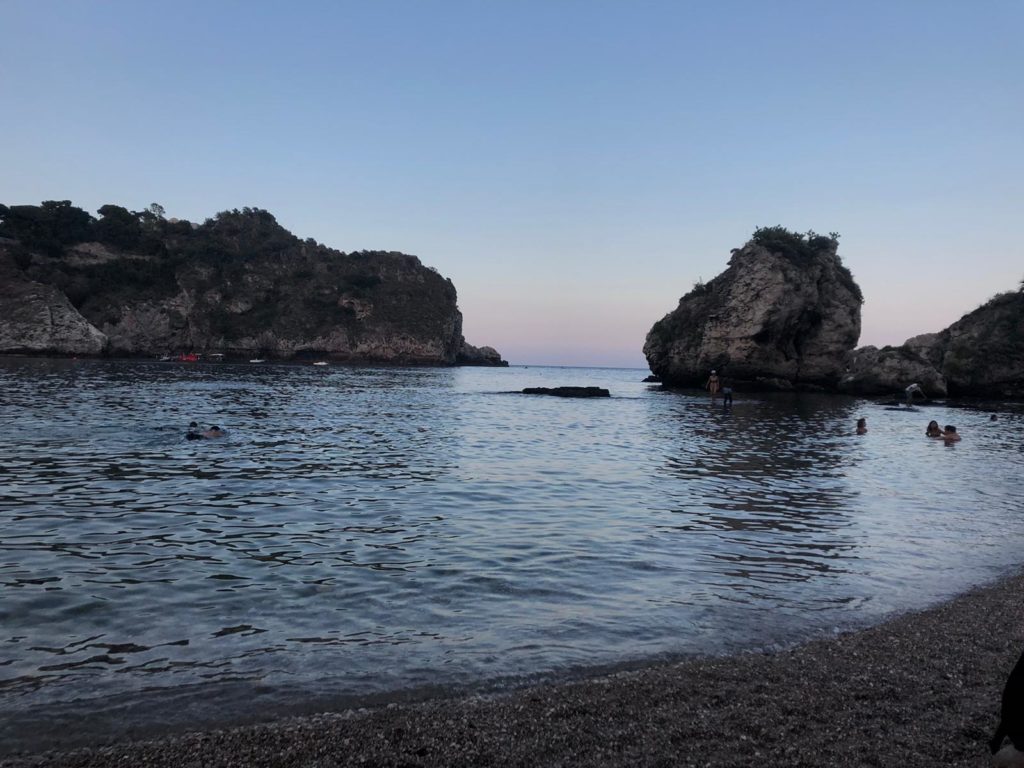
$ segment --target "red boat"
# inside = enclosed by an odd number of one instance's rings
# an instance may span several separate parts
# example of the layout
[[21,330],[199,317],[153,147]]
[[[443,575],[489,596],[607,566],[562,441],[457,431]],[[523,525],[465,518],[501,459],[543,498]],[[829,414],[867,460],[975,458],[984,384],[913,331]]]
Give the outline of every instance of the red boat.
[[179,360],[183,362],[197,362],[199,358],[198,354],[192,353],[183,353],[179,356]]

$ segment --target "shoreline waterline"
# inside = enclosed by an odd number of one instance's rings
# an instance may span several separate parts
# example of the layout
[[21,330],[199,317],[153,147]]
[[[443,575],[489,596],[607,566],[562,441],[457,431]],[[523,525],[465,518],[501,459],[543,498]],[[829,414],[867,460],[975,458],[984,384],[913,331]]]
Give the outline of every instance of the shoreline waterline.
[[808,642],[787,650],[697,657],[559,683],[546,683],[497,694],[472,694],[283,719],[263,724],[177,734],[148,741],[129,741],[72,751],[10,755],[0,761],[5,768],[142,764],[153,766],[262,764],[267,765],[635,765],[812,766],[825,764],[931,766],[975,766],[987,757],[986,743],[997,723],[1000,692],[1024,639],[1024,569],[935,606],[899,615],[875,626]]

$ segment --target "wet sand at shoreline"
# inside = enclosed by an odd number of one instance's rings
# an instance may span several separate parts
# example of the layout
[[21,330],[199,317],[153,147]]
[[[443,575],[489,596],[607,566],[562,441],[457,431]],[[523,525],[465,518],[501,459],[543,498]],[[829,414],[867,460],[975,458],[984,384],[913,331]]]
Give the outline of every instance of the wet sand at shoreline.
[[975,590],[940,606],[902,616],[875,627],[808,643],[787,651],[688,660],[569,683],[536,686],[500,695],[474,696],[284,720],[278,722],[58,753],[0,759],[2,766],[285,766],[383,765],[396,766],[496,765],[669,766],[987,766],[987,741],[996,726],[1001,689],[1024,644],[1024,574],[1018,573],[996,584]]

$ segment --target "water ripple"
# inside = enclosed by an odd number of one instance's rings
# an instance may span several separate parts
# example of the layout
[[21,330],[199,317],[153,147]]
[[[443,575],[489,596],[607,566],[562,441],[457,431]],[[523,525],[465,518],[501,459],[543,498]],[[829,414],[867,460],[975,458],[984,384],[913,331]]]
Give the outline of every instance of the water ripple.
[[[14,428],[0,449],[0,711],[13,712],[198,686],[243,683],[306,692],[364,693],[621,661],[665,653],[726,650],[787,642],[827,628],[861,624],[947,596],[1017,563],[1021,534],[1018,479],[1024,466],[1021,411],[1006,407],[998,423],[975,411],[887,412],[854,399],[819,396],[739,397],[731,412],[711,407],[704,396],[664,392],[641,383],[639,371],[536,369],[372,369],[7,360],[0,362],[0,420]],[[571,383],[606,386],[615,397],[601,402],[525,397],[510,391]],[[966,440],[951,449],[922,435],[925,422],[932,417],[957,423]],[[225,426],[229,436],[218,441],[185,441],[184,430],[190,420]],[[859,415],[869,416],[869,435],[850,434]]]

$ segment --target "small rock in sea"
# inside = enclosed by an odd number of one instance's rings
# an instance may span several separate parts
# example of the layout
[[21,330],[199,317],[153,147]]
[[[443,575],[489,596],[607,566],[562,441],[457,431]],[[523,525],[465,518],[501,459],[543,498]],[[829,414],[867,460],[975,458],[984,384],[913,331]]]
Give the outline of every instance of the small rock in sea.
[[546,388],[544,387],[524,388],[522,391],[523,394],[547,395],[561,397],[588,398],[593,397],[610,397],[610,392],[606,389],[598,387],[591,387],[567,386],[563,387]]
[[643,383],[661,383],[661,378],[657,376],[652,374],[653,375],[649,375],[643,379]]

